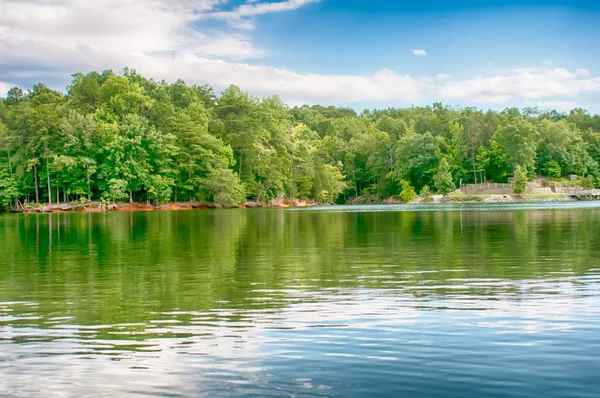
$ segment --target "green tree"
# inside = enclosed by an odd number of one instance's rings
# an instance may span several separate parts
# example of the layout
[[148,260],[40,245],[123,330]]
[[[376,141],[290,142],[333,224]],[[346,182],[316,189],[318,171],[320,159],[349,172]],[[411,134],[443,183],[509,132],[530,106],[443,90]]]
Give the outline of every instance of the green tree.
[[562,170],[560,165],[557,161],[553,160],[551,160],[544,163],[543,170],[544,174],[551,177],[558,178],[562,176]]
[[70,109],[78,112],[82,114],[90,114],[96,111],[100,102],[100,86],[97,74],[93,73],[86,75],[80,73],[72,74],[73,80],[67,88],[67,98]]
[[108,181],[107,190],[103,194],[103,198],[109,199],[113,202],[124,199],[128,197],[127,191],[127,182],[123,180],[119,179],[112,179]]
[[445,196],[457,189],[454,183],[452,175],[449,170],[449,165],[445,158],[441,160],[441,161],[436,174],[434,178],[434,181],[437,192]]
[[164,177],[159,174],[149,176],[149,180],[147,183],[148,190],[148,194],[150,198],[154,199],[155,205],[160,207],[160,203],[168,201],[171,197],[172,193],[172,188],[174,184],[173,180],[167,177]]
[[401,182],[401,186],[402,188],[399,196],[402,201],[406,203],[410,202],[416,199],[417,195],[414,188],[410,183],[409,181],[403,180]]
[[62,181],[63,189],[67,194],[86,195],[90,199],[93,194],[92,185],[93,179],[97,171],[98,159],[100,151],[97,132],[97,124],[91,115],[83,115],[75,111],[71,111],[63,120],[61,125],[61,129],[64,139],[63,154],[54,158],[53,164],[54,170]]
[[423,134],[410,133],[401,139],[398,145],[396,161],[396,169],[402,170],[403,179],[409,180],[414,187],[421,187],[425,185],[433,185],[433,176],[438,164],[436,154],[439,148],[439,138],[432,135],[430,132]]
[[201,180],[201,186],[206,195],[207,200],[220,207],[234,207],[243,203],[245,199],[245,192],[242,185],[240,183],[239,178],[232,170],[222,167],[212,169],[207,176],[207,178]]
[[506,152],[506,159],[507,163],[515,171],[517,166],[521,166],[527,174],[533,172],[535,168],[537,138],[538,134],[536,128],[529,123],[523,120],[518,120],[506,126],[502,130],[502,134],[503,146]]
[[158,205],[170,200],[202,200],[223,207],[237,206],[247,199],[262,201],[305,199],[326,202],[342,202],[361,196],[377,201],[402,191],[402,182],[427,193],[429,186],[447,195],[458,180],[479,182],[483,180],[504,182],[518,170],[530,178],[536,173],[557,177],[575,173],[589,186],[600,183],[600,117],[579,108],[567,113],[530,108],[483,112],[471,107],[456,109],[436,103],[431,106],[366,110],[359,114],[348,108],[316,105],[288,108],[278,96],[260,98],[249,95],[236,86],[229,87],[217,97],[209,86],[188,85],[181,79],[172,84],[147,78],[126,67],[118,75],[111,71],[75,73],[65,95],[40,84],[27,91],[14,87],[0,102],[0,207],[7,209],[20,203],[100,198],[115,200],[149,200]]
[[473,179],[474,183],[478,183],[477,172],[478,168],[477,163],[477,153],[479,148],[483,142],[483,135],[485,130],[483,114],[471,108],[468,108],[463,111],[464,127],[459,125],[458,127],[460,134],[460,145],[463,153],[467,155],[471,163],[473,174]]
[[527,174],[524,168],[523,168],[518,164],[515,169],[515,174],[513,186],[513,194],[523,194],[527,190],[528,184],[528,179]]
[[430,189],[428,186],[424,186],[422,190],[422,197],[424,202],[431,202],[433,198],[432,199],[432,194]]
[[31,93],[27,96],[30,106],[26,108],[26,127],[28,134],[26,139],[28,149],[31,155],[31,164],[34,170],[36,185],[36,201],[40,202],[37,192],[38,167],[41,159],[44,159],[45,170],[43,170],[46,178],[47,186],[47,195],[48,203],[52,204],[52,197],[51,178],[49,164],[50,155],[61,145],[59,133],[64,99],[62,94],[49,88],[42,84],[36,84]]

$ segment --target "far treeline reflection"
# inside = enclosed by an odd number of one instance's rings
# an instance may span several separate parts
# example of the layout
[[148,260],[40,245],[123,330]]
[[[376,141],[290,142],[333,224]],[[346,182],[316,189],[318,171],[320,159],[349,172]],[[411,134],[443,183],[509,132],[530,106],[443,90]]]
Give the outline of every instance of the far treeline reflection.
[[[87,214],[19,215],[0,217],[0,302],[22,301],[24,294],[48,316],[72,316],[78,324],[115,324],[119,322],[147,322],[156,312],[179,310],[207,311],[219,303],[226,308],[256,308],[252,298],[264,297],[264,289],[279,289],[283,297],[287,289],[357,288],[372,289],[397,289],[399,293],[434,299],[449,294],[487,294],[491,286],[450,288],[454,285],[464,285],[465,279],[503,279],[515,281],[550,276],[555,273],[581,275],[600,264],[600,211],[593,209],[576,210],[388,212],[379,213],[270,210],[260,210]],[[278,299],[272,306],[284,306]],[[267,308],[272,304],[261,302]]]

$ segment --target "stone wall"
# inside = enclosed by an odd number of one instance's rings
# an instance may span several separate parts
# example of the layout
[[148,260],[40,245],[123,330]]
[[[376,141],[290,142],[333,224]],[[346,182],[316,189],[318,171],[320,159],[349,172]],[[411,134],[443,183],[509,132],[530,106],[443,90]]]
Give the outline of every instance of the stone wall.
[[465,184],[461,187],[465,193],[469,195],[508,195],[512,193],[512,184],[487,183],[481,184]]
[[[482,184],[464,184],[462,187],[463,191],[468,195],[512,195],[512,184],[490,183],[484,183]],[[551,187],[543,187],[538,181],[529,183],[526,193],[531,194],[550,194],[554,192]]]

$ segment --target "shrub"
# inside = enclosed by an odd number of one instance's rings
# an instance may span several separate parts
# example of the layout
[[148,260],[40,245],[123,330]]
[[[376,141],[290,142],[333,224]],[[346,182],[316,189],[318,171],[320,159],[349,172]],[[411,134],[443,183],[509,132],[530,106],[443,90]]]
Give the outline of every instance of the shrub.
[[422,192],[422,198],[424,202],[430,202],[433,200],[432,195],[432,194],[429,187],[427,185],[423,187]]
[[450,193],[456,190],[452,175],[449,170],[449,165],[445,157],[440,163],[437,174],[434,177],[435,186],[437,191],[444,196],[446,196]]
[[415,191],[413,186],[407,181],[402,179],[401,183],[402,189],[399,196],[402,201],[407,203],[412,201],[417,198],[417,195]]
[[588,176],[582,179],[581,180],[581,184],[582,188],[587,189],[594,189],[595,187],[595,181],[593,177],[592,176]]
[[560,166],[556,161],[552,160],[553,161],[550,161],[545,164],[543,169],[545,174],[551,177],[558,178],[562,177],[562,170]]
[[528,181],[527,172],[520,165],[515,168],[515,179],[513,185],[513,194],[523,194],[527,189],[528,185]]
[[121,179],[112,179],[108,181],[108,190],[103,193],[103,198],[109,199],[113,202],[123,199],[127,198],[128,196],[126,192],[127,188],[127,182]]

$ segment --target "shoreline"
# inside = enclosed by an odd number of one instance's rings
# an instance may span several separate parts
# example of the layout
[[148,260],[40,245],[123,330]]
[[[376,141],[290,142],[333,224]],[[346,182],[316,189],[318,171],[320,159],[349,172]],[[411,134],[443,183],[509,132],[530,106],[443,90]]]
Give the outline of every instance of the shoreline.
[[[199,210],[220,209],[220,207],[209,204],[197,202],[173,202],[167,203],[157,206],[143,202],[134,202],[112,203],[108,204],[97,201],[83,203],[75,202],[71,202],[59,204],[32,206],[28,206],[16,209],[9,209],[7,213],[22,214],[78,213],[130,212],[171,211],[188,211]],[[277,201],[268,203],[264,203],[253,201],[249,201],[241,205],[233,208],[245,209],[258,208],[296,208],[326,206],[330,204],[301,200],[295,200],[293,201]]]
[[584,200],[579,200],[564,194],[525,194],[517,195],[513,194],[497,195],[467,195],[461,194],[455,195],[451,195],[444,197],[440,195],[433,195],[430,201],[426,201],[420,198],[410,203],[413,204],[482,204],[486,203],[493,204],[500,204],[504,203],[508,204],[523,203],[537,203],[560,202],[578,202]]
[[[9,213],[37,214],[64,213],[92,213],[115,212],[139,212],[162,211],[185,211],[217,209],[218,207],[198,202],[172,202],[157,206],[152,205],[145,202],[121,203],[114,203],[108,204],[101,202],[80,203],[74,202],[60,204],[33,206],[28,206],[24,208],[8,210]],[[350,203],[344,204],[349,206],[372,205],[397,205],[401,204],[414,205],[478,204],[498,204],[568,202],[581,202],[587,200],[580,200],[561,194],[543,195],[525,194],[523,195],[450,195],[446,197],[439,195],[434,195],[428,200],[419,197],[413,201],[405,203],[394,197],[383,200],[364,203]],[[285,201],[284,200],[267,203],[251,201],[236,207],[240,209],[269,208],[300,208],[330,206],[336,206],[329,204],[303,200]]]

